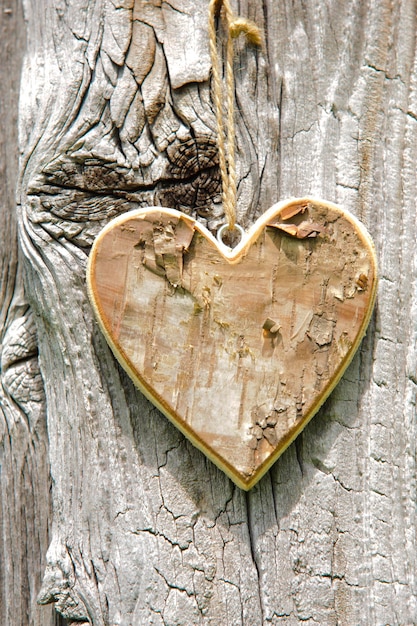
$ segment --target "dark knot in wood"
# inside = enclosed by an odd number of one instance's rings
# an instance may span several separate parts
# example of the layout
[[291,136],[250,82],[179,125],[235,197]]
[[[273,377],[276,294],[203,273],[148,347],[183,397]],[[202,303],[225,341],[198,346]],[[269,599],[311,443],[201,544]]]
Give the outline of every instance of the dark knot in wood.
[[164,206],[181,210],[187,213],[195,211],[202,217],[208,217],[210,213],[210,206],[213,201],[221,192],[221,182],[218,164],[218,153],[215,141],[208,137],[197,137],[180,144],[173,145],[167,152],[169,160],[168,172],[168,181],[162,184],[161,190],[157,193],[158,203]]

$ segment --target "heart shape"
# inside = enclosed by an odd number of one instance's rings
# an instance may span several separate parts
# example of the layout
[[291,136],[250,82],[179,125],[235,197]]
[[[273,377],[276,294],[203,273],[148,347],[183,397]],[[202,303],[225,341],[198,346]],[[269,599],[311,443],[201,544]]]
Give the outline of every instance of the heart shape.
[[376,261],[372,241],[361,223],[336,205],[308,197],[279,203],[263,214],[233,251],[215,240],[209,231],[186,214],[156,206],[128,213],[111,221],[97,237],[89,259],[88,290],[98,321],[115,355],[142,392],[196,445],[244,490],[253,486],[301,431],[338,382],[360,343],[370,318],[376,295]]

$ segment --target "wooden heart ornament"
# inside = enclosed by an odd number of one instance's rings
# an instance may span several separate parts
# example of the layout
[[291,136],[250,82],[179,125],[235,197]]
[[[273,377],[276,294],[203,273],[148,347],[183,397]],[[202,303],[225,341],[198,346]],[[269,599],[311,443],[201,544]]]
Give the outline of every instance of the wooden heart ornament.
[[332,204],[308,197],[279,203],[262,216],[233,250],[216,241],[207,229],[188,216],[174,210],[153,207],[128,213],[113,220],[99,235],[90,254],[88,273],[89,295],[101,327],[117,359],[139,388],[187,437],[243,489],[251,488],[300,432],[336,385],[354,354],[369,322],[376,294],[376,263],[373,243],[362,225],[351,215]]

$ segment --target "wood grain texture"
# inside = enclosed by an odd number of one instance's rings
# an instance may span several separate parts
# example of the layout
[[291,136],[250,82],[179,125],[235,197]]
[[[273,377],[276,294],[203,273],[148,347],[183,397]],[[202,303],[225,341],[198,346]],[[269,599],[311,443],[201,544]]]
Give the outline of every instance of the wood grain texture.
[[372,242],[359,222],[335,206],[305,197],[273,206],[261,217],[233,250],[217,243],[209,231],[184,214],[170,209],[151,208],[129,213],[111,221],[99,235],[90,254],[87,276],[90,299],[99,323],[116,357],[143,393],[199,448],[243,490],[254,486],[310,420],[342,376],[363,337],[373,309],[377,287],[375,255]]
[[182,210],[215,232],[222,220],[209,75],[205,0],[158,2],[139,0],[28,0],[25,5],[28,34],[20,108],[19,236],[25,261],[26,293],[35,314],[41,370],[45,386],[54,519],[41,598],[53,602],[63,615],[98,626],[138,624],[306,625],[417,624],[416,590],[415,481],[416,302],[417,22],[415,0],[286,1],[244,0],[232,4],[241,15],[257,22],[265,37],[261,50],[238,45],[235,60],[239,223],[246,227],[279,199],[309,195],[324,198],[345,207],[366,224],[376,244],[381,276],[375,315],[361,349],[330,398],[303,433],[248,495],[238,489],[143,398],[119,367],[96,326],[86,292],[85,275],[88,252],[99,230],[114,216],[146,206],[167,206]]
[[18,145],[17,132],[18,98],[22,61],[25,49],[25,29],[21,3],[11,0],[0,0],[0,45],[2,61],[0,65],[0,310],[0,623],[15,626],[52,626],[58,624],[59,618],[51,607],[39,607],[36,602],[45,568],[51,518],[50,480],[44,392],[37,356],[37,342],[34,318],[23,289],[22,265],[17,246],[16,185],[18,177]]

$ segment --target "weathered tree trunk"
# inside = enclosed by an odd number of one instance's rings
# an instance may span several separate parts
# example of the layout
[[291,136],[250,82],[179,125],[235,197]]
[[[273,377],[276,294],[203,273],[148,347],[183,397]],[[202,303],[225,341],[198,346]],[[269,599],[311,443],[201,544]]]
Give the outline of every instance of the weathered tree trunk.
[[17,120],[18,112],[18,94],[22,61],[25,48],[25,30],[21,2],[8,0],[0,0],[1,63],[0,68],[0,346],[1,354],[0,413],[0,623],[10,625],[52,626],[61,622],[52,607],[38,606],[37,599],[46,562],[51,516],[50,484],[44,391],[38,364],[36,330],[32,313],[24,293],[22,278],[22,264],[18,254],[15,189],[17,179],[18,157]]
[[[44,416],[46,410],[52,490],[52,527],[40,602],[53,602],[64,618],[96,625],[298,625],[417,624],[416,589],[415,472],[416,306],[417,18],[415,1],[350,0],[346,2],[242,0],[233,6],[240,15],[257,21],[265,40],[261,50],[237,43],[235,63],[239,223],[246,227],[280,198],[314,195],[340,204],[364,221],[376,242],[380,268],[380,286],[376,312],[362,347],[333,394],[303,433],[250,493],[239,490],[142,397],[118,366],[94,320],[84,284],[87,259],[93,239],[111,217],[134,208],[157,204],[183,210],[215,231],[222,222],[213,107],[211,102],[206,0],[26,0],[27,46],[21,85],[20,124],[21,171],[18,186],[18,228],[24,267],[25,294],[21,291],[14,239],[15,225],[11,194],[1,210],[4,224],[2,262],[9,277],[2,282],[3,364],[1,491],[2,548],[8,560],[0,577],[7,624],[45,623],[30,608],[42,571],[49,519],[47,450]],[[36,371],[35,343],[19,334],[35,318],[45,401]],[[24,347],[20,358],[9,359],[9,345]],[[35,374],[26,380],[12,363]]]

